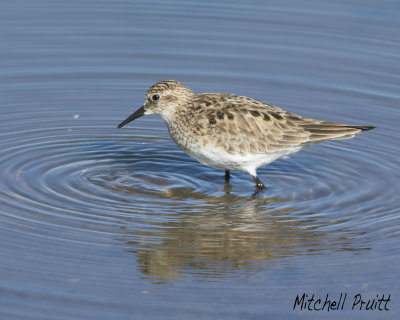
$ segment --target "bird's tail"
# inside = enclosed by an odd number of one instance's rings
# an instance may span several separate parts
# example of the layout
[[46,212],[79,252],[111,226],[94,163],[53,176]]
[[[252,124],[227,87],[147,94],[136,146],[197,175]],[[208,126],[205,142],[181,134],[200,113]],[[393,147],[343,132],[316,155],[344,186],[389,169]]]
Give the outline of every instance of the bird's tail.
[[371,130],[375,128],[374,126],[356,126],[352,125],[354,126],[348,126],[355,129],[358,129],[362,131],[366,131]]
[[310,142],[317,142],[325,140],[347,139],[354,137],[354,135],[363,131],[374,129],[376,127],[370,126],[360,126],[356,125],[340,124],[322,121],[320,122],[315,122],[304,124],[303,128],[310,133],[309,140],[310,138]]

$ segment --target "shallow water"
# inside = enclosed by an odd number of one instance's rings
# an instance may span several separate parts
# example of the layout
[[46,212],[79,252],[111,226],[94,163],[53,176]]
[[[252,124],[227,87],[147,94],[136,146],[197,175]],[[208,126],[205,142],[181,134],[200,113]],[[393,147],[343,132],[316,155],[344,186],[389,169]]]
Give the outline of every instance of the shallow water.
[[[331,4],[317,1],[225,2],[199,1],[49,1],[3,0],[0,12],[0,244],[0,319],[246,319],[326,317],[361,319],[396,318],[399,311],[399,209],[400,154],[399,141],[400,29],[400,4],[395,1],[337,1]],[[158,116],[142,117],[120,131],[116,125],[142,104],[148,86],[162,79],[178,79],[199,92],[228,92],[255,97],[307,117],[378,127],[351,140],[322,143],[308,148],[290,158],[279,160],[258,171],[268,189],[253,197],[253,182],[249,174],[233,172],[230,185],[224,185],[224,172],[201,165],[180,151],[169,137],[166,127]],[[295,296],[304,293],[335,298],[346,291],[350,297],[343,311],[292,311]],[[352,311],[350,298],[359,292],[365,299],[391,294],[390,311]]]

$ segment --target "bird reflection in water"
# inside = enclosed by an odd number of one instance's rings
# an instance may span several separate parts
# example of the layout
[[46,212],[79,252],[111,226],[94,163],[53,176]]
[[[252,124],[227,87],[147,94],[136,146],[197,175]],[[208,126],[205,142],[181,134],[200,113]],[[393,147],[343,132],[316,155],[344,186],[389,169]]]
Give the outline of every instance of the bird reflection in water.
[[[211,196],[201,192],[196,192],[189,188],[178,188],[165,191],[163,197],[182,201],[182,205],[173,213],[163,213],[168,217],[165,222],[147,222],[149,230],[134,231],[124,226],[124,232],[128,240],[126,242],[128,249],[136,254],[139,268],[144,277],[163,283],[178,280],[188,273],[200,281],[219,281],[234,276],[237,271],[245,272],[257,269],[263,269],[286,258],[297,255],[314,255],[327,254],[333,251],[348,251],[369,250],[367,246],[359,242],[361,233],[337,227],[336,230],[332,230],[332,225],[325,216],[304,212],[300,212],[289,205],[292,199],[256,197],[240,197],[229,192],[229,184],[227,184],[223,196]],[[329,226],[330,232],[324,232],[320,230]],[[173,207],[178,207],[175,201]],[[335,221],[340,224],[345,221]]]

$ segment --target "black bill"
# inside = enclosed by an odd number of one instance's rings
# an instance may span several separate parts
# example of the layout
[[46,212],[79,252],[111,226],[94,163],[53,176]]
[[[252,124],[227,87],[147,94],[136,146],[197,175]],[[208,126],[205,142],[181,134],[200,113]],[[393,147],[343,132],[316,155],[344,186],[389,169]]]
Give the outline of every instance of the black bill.
[[144,106],[143,106],[140,108],[131,115],[126,119],[118,125],[118,128],[121,128],[130,122],[144,115]]

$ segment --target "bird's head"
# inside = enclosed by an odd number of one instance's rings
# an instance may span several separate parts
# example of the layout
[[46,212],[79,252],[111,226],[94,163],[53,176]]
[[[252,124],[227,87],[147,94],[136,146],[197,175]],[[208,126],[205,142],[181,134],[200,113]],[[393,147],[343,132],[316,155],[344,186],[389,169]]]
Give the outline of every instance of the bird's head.
[[166,80],[154,84],[147,92],[144,105],[117,126],[121,128],[130,122],[144,115],[156,113],[166,120],[178,109],[180,105],[184,105],[186,101],[192,97],[195,93],[183,84],[177,81],[171,80]]

